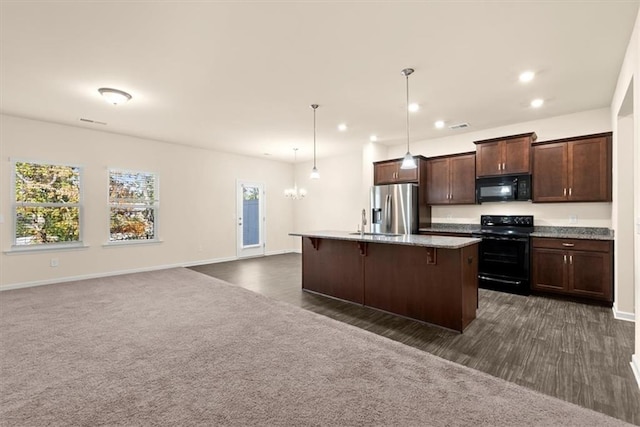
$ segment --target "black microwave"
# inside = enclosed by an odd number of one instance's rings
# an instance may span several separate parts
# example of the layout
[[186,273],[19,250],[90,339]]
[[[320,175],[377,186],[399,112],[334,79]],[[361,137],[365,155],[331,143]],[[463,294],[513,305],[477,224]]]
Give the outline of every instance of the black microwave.
[[532,196],[531,179],[531,175],[508,175],[496,177],[476,178],[476,195],[478,203],[486,202],[507,201],[522,201],[531,200]]

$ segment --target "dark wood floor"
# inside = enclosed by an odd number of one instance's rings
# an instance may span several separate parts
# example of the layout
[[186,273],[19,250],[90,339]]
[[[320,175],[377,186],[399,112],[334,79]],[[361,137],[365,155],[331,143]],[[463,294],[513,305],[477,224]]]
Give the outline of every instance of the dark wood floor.
[[631,371],[630,360],[634,350],[634,323],[614,319],[611,309],[533,296],[526,297],[481,289],[476,320],[461,334],[352,304],[301,291],[301,256],[297,254],[280,255],[193,267],[193,270],[218,278],[268,296],[364,329],[450,360],[558,398],[640,425],[640,391]]

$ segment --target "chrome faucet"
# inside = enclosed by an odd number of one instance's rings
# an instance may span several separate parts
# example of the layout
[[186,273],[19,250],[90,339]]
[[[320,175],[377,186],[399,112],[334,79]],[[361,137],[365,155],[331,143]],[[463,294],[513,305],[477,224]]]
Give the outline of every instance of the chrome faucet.
[[366,214],[366,210],[364,209],[362,209],[362,213],[361,228],[361,235],[364,236],[365,228],[365,227],[367,223]]

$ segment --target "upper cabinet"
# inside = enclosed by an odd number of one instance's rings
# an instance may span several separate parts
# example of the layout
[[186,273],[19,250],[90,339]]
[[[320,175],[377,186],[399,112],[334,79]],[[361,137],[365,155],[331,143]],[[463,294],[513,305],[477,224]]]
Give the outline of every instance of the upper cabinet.
[[612,200],[611,176],[612,161],[611,157],[611,132],[537,143],[533,145],[533,202],[606,202]]
[[517,174],[531,174],[531,143],[535,141],[537,137],[535,133],[531,133],[523,134],[485,140],[475,141],[476,147],[476,176],[480,177],[504,175]]
[[402,183],[419,183],[420,178],[420,174],[426,172],[425,167],[426,158],[422,156],[414,156],[415,159],[418,166],[416,169],[401,169],[402,159],[397,159],[374,162],[374,185]]
[[426,181],[427,189],[426,194],[427,204],[432,205],[455,204],[475,204],[475,153],[464,153],[462,154],[429,158],[427,161],[427,177]]

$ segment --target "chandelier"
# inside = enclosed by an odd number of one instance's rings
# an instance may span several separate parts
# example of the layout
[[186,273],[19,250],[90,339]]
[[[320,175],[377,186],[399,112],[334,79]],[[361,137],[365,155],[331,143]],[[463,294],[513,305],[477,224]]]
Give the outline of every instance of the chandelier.
[[[295,200],[300,199],[305,197],[307,193],[305,189],[297,187],[297,184],[294,177],[294,187],[285,189],[284,192],[285,197],[290,198]],[[297,158],[297,152],[298,148],[293,148],[294,152],[294,168]]]

